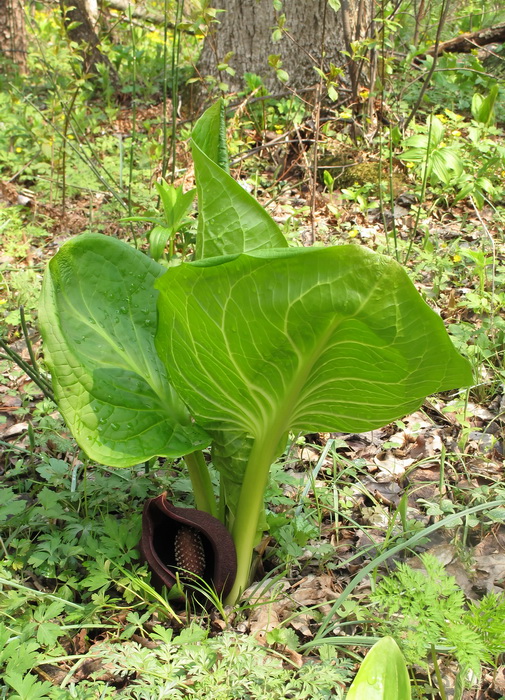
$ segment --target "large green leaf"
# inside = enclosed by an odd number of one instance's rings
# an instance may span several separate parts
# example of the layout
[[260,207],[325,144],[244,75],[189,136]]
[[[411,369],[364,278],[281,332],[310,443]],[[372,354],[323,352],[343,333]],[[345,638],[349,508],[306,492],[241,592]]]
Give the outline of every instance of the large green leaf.
[[287,242],[278,226],[260,204],[223,169],[226,161],[223,151],[226,147],[223,134],[224,126],[224,115],[222,104],[218,102],[205,112],[195,126],[193,133],[193,146],[192,150],[196,176],[199,214],[195,257],[198,259],[245,252],[266,248],[278,248],[287,247]]
[[53,378],[54,391],[60,410],[78,443],[91,458],[110,466],[130,466],[156,455],[171,457],[184,455],[209,444],[209,437],[192,423],[186,409],[167,380],[166,372],[157,355],[154,343],[157,322],[155,281],[166,269],[119,240],[99,235],[83,235],[66,243],[50,263],[44,281],[40,314],[40,322],[44,343],[45,357]]
[[[157,348],[177,391],[182,395],[199,424],[222,443],[233,445],[240,434],[279,445],[287,430],[360,432],[379,427],[418,408],[427,394],[470,384],[473,380],[468,363],[455,350],[439,317],[426,305],[401,267],[390,259],[352,245],[326,248],[274,250],[182,265],[171,270],[155,284],[160,291]],[[225,475],[239,483],[243,474]]]

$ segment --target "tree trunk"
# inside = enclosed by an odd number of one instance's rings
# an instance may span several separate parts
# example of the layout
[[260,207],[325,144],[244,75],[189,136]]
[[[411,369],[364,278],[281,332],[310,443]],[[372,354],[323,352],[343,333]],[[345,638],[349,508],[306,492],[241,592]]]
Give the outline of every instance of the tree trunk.
[[25,26],[24,11],[22,0],[0,0],[0,51],[14,62],[22,73],[26,72],[27,58],[26,46],[27,47]]
[[90,72],[96,72],[96,65],[100,63],[104,64],[108,69],[111,82],[115,89],[118,89],[119,83],[119,79],[116,71],[108,59],[100,50],[100,41],[95,30],[95,22],[92,14],[97,4],[89,1],[91,0],[60,0],[61,9],[64,14],[66,28],[69,38],[80,46],[82,51],[85,55],[85,71]]
[[[324,71],[328,70],[330,62],[344,70],[347,77],[351,79],[348,56],[343,55],[342,51],[349,51],[351,42],[364,38],[371,25],[371,0],[353,0],[349,3],[342,3],[342,8],[336,13],[325,0],[289,0],[283,4],[282,11],[286,17],[281,39],[275,43],[272,39],[272,29],[278,24],[280,13],[274,10],[272,0],[213,0],[212,6],[226,11],[217,15],[218,22],[206,38],[198,66],[201,77],[214,76],[227,83],[230,90],[240,90],[243,86],[243,73],[250,72],[260,75],[268,89],[273,92],[278,91],[282,84],[268,62],[269,55],[280,55],[282,67],[289,75],[288,87],[297,90],[303,90],[315,85],[320,79],[313,67],[322,67]],[[236,71],[234,77],[216,68],[230,52],[234,52],[227,64]]]

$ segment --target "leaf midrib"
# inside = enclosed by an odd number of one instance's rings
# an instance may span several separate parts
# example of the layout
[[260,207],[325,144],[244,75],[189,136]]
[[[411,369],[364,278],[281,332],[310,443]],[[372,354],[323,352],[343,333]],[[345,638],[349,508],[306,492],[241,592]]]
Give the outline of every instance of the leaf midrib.
[[[327,347],[330,338],[342,323],[358,316],[374,294],[381,280],[381,275],[372,286],[369,292],[355,311],[351,314],[342,316],[335,313],[335,318],[329,322],[325,332],[320,335],[319,339],[308,356],[302,356],[306,359],[301,362],[289,389],[286,393],[278,411],[279,418],[275,418],[272,422],[266,421],[262,427],[262,436],[266,437],[272,430],[273,425],[277,426],[277,432],[279,440],[291,427],[292,422],[291,418],[294,414],[299,403],[299,397],[316,363]],[[284,334],[292,341],[290,336],[285,329]],[[286,312],[286,320],[288,316],[288,311],[292,303]],[[260,438],[260,435],[254,437]]]

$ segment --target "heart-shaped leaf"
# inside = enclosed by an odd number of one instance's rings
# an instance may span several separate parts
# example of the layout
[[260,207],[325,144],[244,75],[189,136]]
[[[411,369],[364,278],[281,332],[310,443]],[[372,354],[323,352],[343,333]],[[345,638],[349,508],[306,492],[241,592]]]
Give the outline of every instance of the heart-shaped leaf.
[[[420,297],[404,270],[394,261],[353,245],[325,248],[273,250],[182,265],[171,270],[155,284],[160,291],[157,348],[177,391],[183,396],[199,424],[222,443],[226,434],[232,446],[237,433],[271,445],[272,460],[287,430],[361,432],[382,426],[417,409],[428,394],[472,383],[470,365],[455,350],[440,319]],[[236,474],[234,480],[241,481],[243,474]]]
[[52,260],[44,280],[40,317],[46,361],[51,371],[55,395],[60,410],[78,443],[92,459],[110,466],[131,466],[155,456],[181,456],[208,445],[210,440],[203,430],[193,424],[185,407],[168,381],[166,372],[156,353],[154,342],[157,321],[155,280],[165,271],[163,267],[126,244],[110,237],[88,234],[67,242]]

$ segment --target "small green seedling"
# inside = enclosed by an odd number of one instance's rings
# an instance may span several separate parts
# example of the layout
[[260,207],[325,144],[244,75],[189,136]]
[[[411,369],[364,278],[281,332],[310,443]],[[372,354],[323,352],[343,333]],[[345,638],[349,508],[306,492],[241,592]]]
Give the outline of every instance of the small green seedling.
[[499,89],[497,83],[490,88],[490,90],[486,97],[484,97],[478,93],[473,94],[471,109],[472,115],[478,124],[487,127],[494,124],[496,119],[494,109],[498,94]]
[[346,696],[346,700],[411,700],[411,690],[406,663],[400,650],[393,638],[388,636],[377,642],[367,654]]
[[425,134],[414,134],[403,141],[404,150],[399,157],[403,162],[411,162],[417,164],[421,171],[422,177],[427,176],[428,181],[433,184],[440,182],[450,185],[461,176],[464,170],[464,164],[456,147],[444,144],[445,127],[436,116],[428,117]]
[[149,233],[149,255],[156,261],[162,260],[167,243],[169,244],[169,259],[173,256],[174,252],[175,237],[183,225],[191,221],[185,218],[193,202],[196,192],[195,188],[184,193],[181,185],[177,188],[162,180],[155,183],[163,208],[163,217],[141,216],[136,216],[120,219],[124,222],[137,222],[152,223],[153,227]]
[[[40,319],[46,357],[59,407],[79,445],[93,459],[109,466],[128,467],[158,456],[186,458],[197,507],[219,517],[232,534],[237,553],[237,577],[226,602],[234,604],[249,583],[252,552],[260,537],[264,520],[264,496],[271,465],[285,450],[289,432],[362,432],[380,427],[419,408],[427,394],[472,384],[470,365],[454,349],[441,319],[425,304],[400,264],[356,245],[291,249],[273,218],[228,173],[223,104],[218,102],[202,116],[192,134],[199,211],[195,259],[167,269],[122,241],[100,235],[82,235],[66,243],[50,263],[43,285]],[[220,474],[220,497],[217,503],[202,450],[210,445],[213,464]]]

